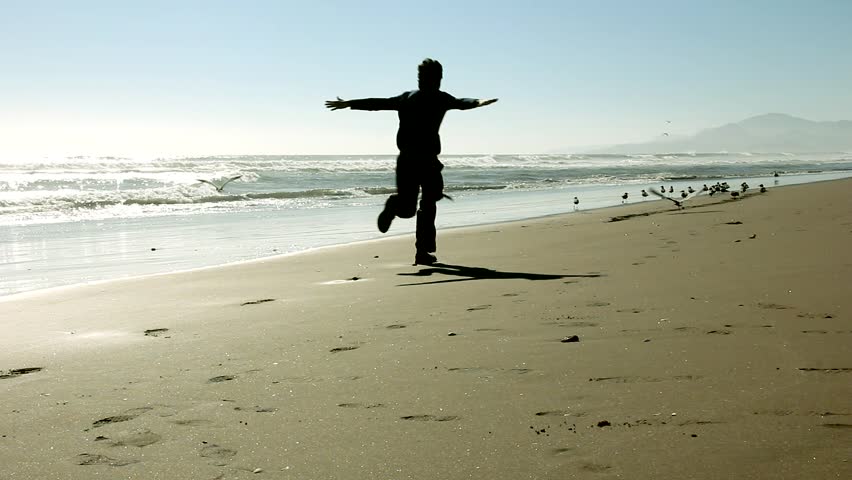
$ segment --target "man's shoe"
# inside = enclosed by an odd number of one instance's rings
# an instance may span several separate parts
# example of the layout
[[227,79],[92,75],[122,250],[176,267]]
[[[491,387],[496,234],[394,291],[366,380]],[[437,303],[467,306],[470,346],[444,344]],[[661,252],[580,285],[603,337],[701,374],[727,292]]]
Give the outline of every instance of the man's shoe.
[[381,233],[386,233],[389,229],[392,222],[395,217],[395,210],[393,207],[395,199],[395,196],[390,196],[387,200],[384,207],[382,212],[378,215],[377,224],[378,228]]
[[438,261],[436,256],[426,252],[417,252],[415,258],[414,265],[433,265]]
[[386,233],[389,229],[394,218],[394,213],[387,208],[387,205],[384,210],[379,214],[377,222],[378,228],[381,233]]

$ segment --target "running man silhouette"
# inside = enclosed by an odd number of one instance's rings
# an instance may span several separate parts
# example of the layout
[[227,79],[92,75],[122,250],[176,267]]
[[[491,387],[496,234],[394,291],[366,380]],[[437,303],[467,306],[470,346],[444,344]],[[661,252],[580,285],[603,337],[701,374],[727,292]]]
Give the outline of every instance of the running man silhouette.
[[[443,165],[438,159],[441,149],[439,130],[446,111],[455,109],[467,110],[495,103],[497,98],[484,100],[467,98],[457,98],[440,90],[442,75],[442,65],[437,61],[427,57],[418,67],[418,90],[409,91],[395,97],[342,100],[339,96],[336,100],[326,101],[326,107],[332,110],[349,108],[355,110],[398,110],[399,124],[396,140],[399,151],[396,167],[396,179],[397,193],[390,196],[378,218],[378,229],[383,233],[387,232],[394,218],[412,218],[416,215],[416,246],[415,264],[430,265],[436,263],[436,230],[435,225],[436,203],[444,197],[442,171]],[[421,190],[420,207],[417,211],[417,200]]]

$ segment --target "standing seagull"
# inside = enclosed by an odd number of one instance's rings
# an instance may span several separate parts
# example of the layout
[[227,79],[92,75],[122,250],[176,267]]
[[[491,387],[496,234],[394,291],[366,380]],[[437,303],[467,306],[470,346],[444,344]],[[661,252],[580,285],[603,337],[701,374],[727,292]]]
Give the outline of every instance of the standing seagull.
[[211,181],[206,180],[202,179],[198,179],[199,182],[205,183],[214,187],[218,193],[222,193],[225,186],[232,181],[236,180],[242,177],[242,174],[234,177],[230,178],[225,181],[220,185],[217,185]]
[[641,194],[643,198],[648,196],[648,194],[644,188],[641,192]]
[[628,194],[626,191],[621,197],[623,201],[621,202],[624,203],[628,198]]
[[573,200],[574,208],[575,211],[578,210],[579,200],[576,196],[575,196]]

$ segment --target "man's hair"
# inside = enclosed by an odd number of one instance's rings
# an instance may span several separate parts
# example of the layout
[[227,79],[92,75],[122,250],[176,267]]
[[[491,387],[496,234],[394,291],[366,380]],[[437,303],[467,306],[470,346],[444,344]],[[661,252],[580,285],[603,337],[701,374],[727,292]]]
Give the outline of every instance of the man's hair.
[[422,61],[418,67],[418,82],[421,89],[438,89],[442,78],[442,65],[437,61],[430,58],[427,58]]

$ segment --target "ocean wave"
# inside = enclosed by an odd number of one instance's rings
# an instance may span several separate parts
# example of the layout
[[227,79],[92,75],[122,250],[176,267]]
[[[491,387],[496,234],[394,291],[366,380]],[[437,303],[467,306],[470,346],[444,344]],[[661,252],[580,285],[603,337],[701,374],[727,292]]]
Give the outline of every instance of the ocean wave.
[[[396,155],[366,155],[362,156],[225,156],[143,159],[131,159],[115,157],[82,157],[10,161],[0,161],[0,187],[48,184],[52,182],[113,183],[120,186],[134,183],[168,185],[196,183],[198,178],[213,179],[244,175],[241,181],[250,183],[272,179],[282,179],[289,175],[300,176],[354,174],[392,174],[396,164]],[[770,164],[789,162],[828,164],[850,162],[849,154],[811,154],[731,152],[667,152],[648,154],[533,154],[511,155],[498,154],[476,155],[442,155],[441,159],[448,169],[475,169],[508,170],[583,168],[590,169],[613,167],[657,168],[669,166],[705,165]]]

